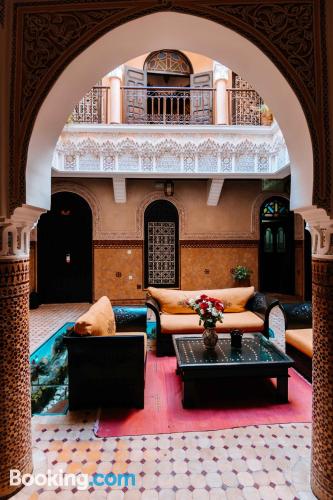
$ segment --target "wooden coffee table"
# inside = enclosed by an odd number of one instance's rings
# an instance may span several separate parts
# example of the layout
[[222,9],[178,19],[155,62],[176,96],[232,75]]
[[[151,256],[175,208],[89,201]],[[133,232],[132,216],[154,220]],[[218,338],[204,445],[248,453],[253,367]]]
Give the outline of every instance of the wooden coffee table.
[[177,360],[177,374],[181,376],[183,388],[183,394],[182,399],[184,408],[194,407],[197,396],[196,385],[201,382],[216,380],[216,383],[223,378],[232,378],[236,377],[243,378],[253,377],[272,378],[277,378],[277,394],[279,402],[288,402],[288,369],[295,363],[292,359],[279,349],[264,336],[260,333],[249,333],[243,335],[242,349],[235,349],[231,348],[230,334],[220,334],[214,353],[210,353],[205,350],[201,335],[173,335],[173,342]]

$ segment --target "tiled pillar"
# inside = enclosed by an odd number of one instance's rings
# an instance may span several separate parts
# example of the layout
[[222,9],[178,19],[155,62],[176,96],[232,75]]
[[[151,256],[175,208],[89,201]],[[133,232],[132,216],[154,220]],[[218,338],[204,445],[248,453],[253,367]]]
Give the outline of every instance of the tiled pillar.
[[312,448],[311,484],[313,492],[319,500],[328,500],[333,498],[333,222],[322,209],[310,209],[302,214],[306,221],[312,237],[312,294],[313,316],[313,413]]
[[29,239],[30,231],[42,211],[26,207],[18,209],[12,219],[0,220],[0,371],[0,497],[5,497],[14,493],[17,488],[9,484],[9,469],[19,469],[21,474],[31,472],[33,467],[32,462],[31,435],[31,406],[29,352]]
[[28,321],[29,305],[29,258],[15,259],[0,259],[0,374],[0,497],[13,493],[15,488],[9,486],[9,469],[17,469],[24,473],[32,471],[31,441],[31,409],[29,355],[29,325]]
[[321,500],[332,499],[333,495],[333,260],[329,260],[313,258],[312,266],[313,286],[313,407],[312,467],[311,483],[314,494]]

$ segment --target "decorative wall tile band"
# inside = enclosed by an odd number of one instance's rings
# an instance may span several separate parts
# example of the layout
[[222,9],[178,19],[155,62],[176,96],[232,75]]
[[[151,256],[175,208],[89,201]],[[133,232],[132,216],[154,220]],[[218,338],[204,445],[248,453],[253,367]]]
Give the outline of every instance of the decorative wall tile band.
[[182,248],[257,248],[260,242],[256,240],[181,240],[180,244]]
[[93,247],[96,248],[101,248],[105,249],[110,248],[114,249],[131,248],[143,248],[143,241],[141,240],[94,240],[93,243]]

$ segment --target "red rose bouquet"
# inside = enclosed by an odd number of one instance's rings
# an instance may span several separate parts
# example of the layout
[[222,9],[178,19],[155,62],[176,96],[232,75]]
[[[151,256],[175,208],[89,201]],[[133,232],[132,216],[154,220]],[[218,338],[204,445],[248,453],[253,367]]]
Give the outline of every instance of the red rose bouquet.
[[215,328],[217,322],[222,322],[223,318],[224,304],[219,300],[208,296],[203,294],[194,299],[187,299],[186,304],[199,315],[199,325],[203,324],[204,328]]

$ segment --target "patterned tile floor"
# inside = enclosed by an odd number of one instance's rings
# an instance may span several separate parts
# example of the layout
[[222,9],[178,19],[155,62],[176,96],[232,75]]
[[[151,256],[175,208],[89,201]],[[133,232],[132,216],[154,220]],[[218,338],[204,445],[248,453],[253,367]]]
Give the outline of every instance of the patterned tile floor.
[[74,321],[89,308],[89,304],[81,303],[73,303],[69,304],[47,304],[39,306],[38,308],[30,311],[30,352],[33,352],[38,347],[47,339],[67,322]]
[[[41,472],[86,473],[91,477],[94,473],[135,474],[135,485],[103,486],[90,486],[84,492],[70,485],[66,487],[28,485],[12,498],[18,499],[77,499],[137,500],[216,500],[259,499],[279,500],[298,499],[302,500],[315,499],[309,485],[311,424],[264,425],[209,432],[155,435],[97,439],[92,431],[97,417],[95,413],[73,412],[65,416],[32,417],[35,474]],[[66,321],[72,320],[88,306],[72,304],[61,306],[43,306],[35,311],[31,311],[34,316],[31,326],[32,345],[37,346]]]

